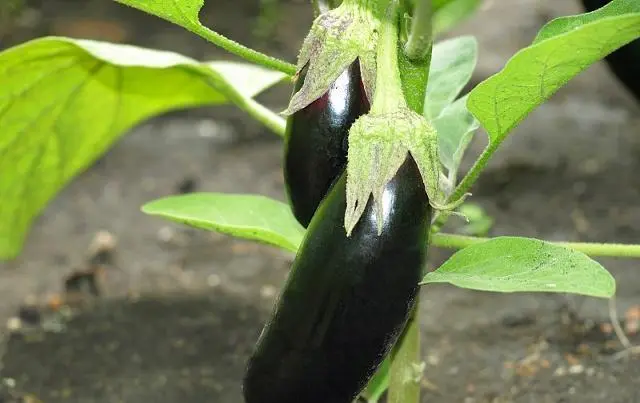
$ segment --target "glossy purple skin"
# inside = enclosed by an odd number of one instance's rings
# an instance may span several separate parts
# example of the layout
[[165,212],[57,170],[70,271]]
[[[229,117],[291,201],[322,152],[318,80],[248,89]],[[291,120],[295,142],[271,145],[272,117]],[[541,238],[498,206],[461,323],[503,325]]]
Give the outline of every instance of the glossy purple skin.
[[[357,60],[346,70],[339,77],[325,94],[306,107],[290,116],[287,122],[284,152],[284,176],[288,198],[294,215],[303,226],[307,227],[318,206],[333,182],[343,170],[347,160],[347,138],[348,130],[356,119],[369,110],[369,104],[362,82],[359,64]],[[307,71],[305,66],[298,77],[294,91],[299,90],[303,83]]]
[[343,172],[319,207],[309,226],[273,315],[265,326],[248,365],[243,387],[246,403],[350,403],[365,385],[398,337],[414,304],[426,259],[431,210],[417,166],[410,156],[384,190],[383,231],[378,235],[376,217],[370,200],[361,219],[350,237],[346,237],[343,220],[346,203],[346,173]]

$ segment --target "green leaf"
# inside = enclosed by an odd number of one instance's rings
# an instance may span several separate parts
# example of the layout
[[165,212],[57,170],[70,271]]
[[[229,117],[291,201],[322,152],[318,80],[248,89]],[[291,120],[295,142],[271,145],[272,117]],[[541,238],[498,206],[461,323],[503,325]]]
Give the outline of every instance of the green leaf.
[[550,38],[573,30],[583,25],[608,17],[615,17],[620,15],[640,12],[640,8],[636,0],[618,0],[610,2],[603,7],[592,12],[571,16],[559,17],[546,24],[537,35],[532,44],[534,44]]
[[500,292],[545,292],[572,293],[596,297],[609,298],[615,294],[615,279],[600,264],[580,252],[536,239],[513,237],[500,237],[467,247],[457,252],[438,269],[426,275],[421,284],[436,283],[450,283],[459,287],[477,290]]
[[434,35],[439,35],[450,29],[472,15],[479,7],[482,1],[478,0],[451,0],[443,4],[434,12],[433,23]]
[[31,222],[61,188],[102,154],[123,134],[143,120],[170,110],[207,105],[216,105],[228,102],[227,94],[233,93],[235,103],[247,99],[283,79],[286,75],[245,64],[202,63],[175,53],[93,41],[49,37],[31,41],[0,53],[0,258],[10,258],[18,254]]
[[469,81],[475,68],[477,60],[477,42],[475,38],[470,36],[463,36],[440,42],[434,45],[426,95],[424,114],[427,119],[432,120],[439,116],[446,106],[452,103]]
[[296,71],[295,66],[272,57],[268,56],[246,47],[202,25],[199,19],[199,14],[204,4],[204,0],[114,0],[117,2],[156,16],[186,29],[198,35],[229,52],[250,60],[259,61],[263,65],[286,73],[292,76]]
[[479,122],[474,117],[468,110],[466,104],[466,96],[445,107],[438,117],[432,122],[438,135],[438,139],[440,154],[440,160],[447,169],[448,173],[448,179],[452,185],[456,182],[457,173],[465,151],[479,126]]
[[640,36],[640,2],[636,0],[614,0],[606,7],[589,14],[557,19],[545,25],[532,45],[520,51],[509,60],[503,70],[478,85],[470,94],[468,101],[468,108],[478,119],[489,134],[493,148],[535,108],[546,100],[571,79],[595,62]]
[[388,396],[387,403],[420,403],[420,387],[425,364],[420,360],[420,336],[417,318],[413,317],[408,323],[399,342],[394,351],[393,360],[391,364]]
[[464,216],[468,220],[460,231],[461,232],[467,235],[476,236],[486,236],[493,225],[494,221],[492,217],[479,205],[474,203],[464,203],[457,211]]
[[199,20],[199,14],[204,4],[204,0],[114,0],[117,2],[132,7],[149,14],[154,15],[188,30],[206,39],[220,35],[204,26]]
[[424,108],[424,114],[426,118],[432,121],[438,135],[438,139],[441,163],[447,168],[450,185],[455,184],[458,169],[465,151],[479,125],[478,122],[468,110],[466,104],[466,97],[454,101],[471,77],[477,61],[477,42],[475,38],[470,36],[463,36],[438,43],[434,46]]
[[360,397],[366,400],[367,403],[377,403],[381,398],[387,389],[389,382],[390,372],[389,374],[390,366],[390,356],[388,355],[378,369],[374,375],[369,381],[365,389],[360,393]]
[[258,241],[291,251],[296,252],[304,234],[304,229],[296,220],[287,204],[265,197],[257,195],[223,194],[215,193],[193,193],[187,195],[173,196],[153,201],[143,206],[142,211],[147,214],[161,217],[197,228],[218,232],[241,238]]

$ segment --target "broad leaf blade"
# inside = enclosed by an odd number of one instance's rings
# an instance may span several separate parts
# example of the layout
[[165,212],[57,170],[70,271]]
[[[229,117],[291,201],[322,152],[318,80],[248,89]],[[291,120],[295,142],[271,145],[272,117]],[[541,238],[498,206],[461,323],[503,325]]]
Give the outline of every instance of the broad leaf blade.
[[49,37],[32,41],[0,53],[0,259],[14,257],[19,251],[32,221],[54,195],[79,172],[86,168],[123,134],[141,121],[169,110],[227,103],[227,97],[220,89],[234,89],[230,79],[243,84],[238,89],[241,96],[249,97],[285,78],[283,74],[240,64],[233,75],[227,63],[219,72],[216,63],[203,64],[178,54],[109,43]]
[[423,284],[434,283],[450,283],[459,287],[477,290],[500,292],[557,292],[572,293],[596,297],[609,298],[615,294],[615,279],[601,265],[581,252],[535,239],[515,237],[499,237],[460,250],[435,271],[427,274],[423,280]]
[[254,240],[279,247],[293,252],[297,250],[304,234],[304,230],[292,214],[289,206],[281,202],[258,195],[245,195],[210,193],[195,193],[191,194],[169,197],[150,202],[142,207],[142,211],[149,215],[160,216],[170,220],[188,225],[196,228],[219,232],[241,238]]
[[424,114],[427,119],[433,119],[439,116],[443,109],[455,100],[470,79],[477,62],[477,42],[475,38],[470,36],[463,36],[439,42],[434,45],[425,100]]
[[549,38],[568,32],[581,26],[607,17],[615,17],[620,15],[640,12],[640,8],[637,1],[633,0],[612,1],[595,11],[573,16],[559,17],[545,25],[537,35],[533,42],[535,44]]
[[584,70],[590,65],[640,36],[640,2],[636,0],[614,0],[607,8],[588,14],[562,18],[549,23],[541,30],[534,44],[520,51],[511,58],[503,70],[478,85],[470,94],[468,101],[469,110],[475,115],[489,134],[491,143],[498,143],[536,107],[545,101],[572,78]]

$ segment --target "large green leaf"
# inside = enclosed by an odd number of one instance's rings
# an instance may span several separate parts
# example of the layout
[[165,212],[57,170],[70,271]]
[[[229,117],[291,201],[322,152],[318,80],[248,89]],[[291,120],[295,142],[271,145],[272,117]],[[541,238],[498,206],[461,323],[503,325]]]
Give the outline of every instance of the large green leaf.
[[557,35],[571,31],[585,24],[593,22],[606,17],[615,17],[621,15],[640,12],[640,8],[638,2],[634,0],[615,0],[607,4],[603,7],[592,12],[571,16],[559,17],[548,23],[537,35],[533,42],[534,44]]
[[559,292],[580,294],[590,296],[608,298],[615,294],[615,279],[600,264],[580,252],[536,239],[513,237],[499,237],[461,249],[435,271],[427,274],[423,280],[423,284],[434,283],[450,283],[459,287],[479,290],[499,292]]
[[492,149],[502,142],[508,133],[515,127],[536,107],[545,101],[572,78],[611,52],[640,37],[640,0],[614,0],[606,7],[588,14],[557,19],[545,25],[532,45],[520,51],[510,59],[503,70],[478,85],[470,94],[468,101],[469,110],[475,115],[489,134]]
[[295,66],[272,57],[267,56],[227,38],[220,34],[202,25],[199,19],[199,14],[204,4],[204,0],[114,0],[118,2],[159,17],[184,28],[200,36],[230,52],[246,58],[257,59],[261,59],[263,64],[275,69],[291,75],[295,74]]
[[175,53],[93,41],[49,37],[32,41],[0,53],[0,258],[10,258],[18,253],[31,223],[55,194],[78,173],[87,167],[129,129],[147,118],[174,109],[226,103],[230,93],[235,101],[255,102],[248,99],[284,78],[284,74],[245,64],[202,63]]
[[150,202],[142,207],[142,211],[151,215],[159,216],[197,228],[218,232],[242,238],[258,241],[296,252],[304,234],[304,229],[296,220],[287,204],[266,197],[255,195],[245,195],[210,193],[195,193],[186,195],[168,197]]

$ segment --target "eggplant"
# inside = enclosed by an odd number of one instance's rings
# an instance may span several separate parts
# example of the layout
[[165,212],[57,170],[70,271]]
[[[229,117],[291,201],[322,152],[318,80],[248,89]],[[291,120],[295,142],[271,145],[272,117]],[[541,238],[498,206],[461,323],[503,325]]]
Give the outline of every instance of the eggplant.
[[[362,82],[359,62],[355,60],[338,78],[326,93],[306,107],[292,114],[287,120],[284,149],[284,175],[286,192],[294,215],[301,225],[307,227],[319,204],[343,169],[347,160],[347,134],[353,122],[370,108]],[[294,93],[301,88],[305,78],[308,66],[301,70],[296,82]]]
[[432,212],[418,168],[413,158],[408,155],[405,161],[383,192],[383,230],[378,236],[377,220],[371,197],[362,217],[348,238],[343,223],[346,204],[346,169],[333,185],[312,219],[272,316],[263,329],[247,367],[243,387],[246,403],[351,403],[373,374],[399,336],[414,305],[427,255],[428,237]]
[[[640,101],[640,39],[637,39],[607,55],[605,60],[610,70],[635,98],[638,101]],[[581,0],[585,10],[590,12],[598,9],[608,4],[611,0]]]

